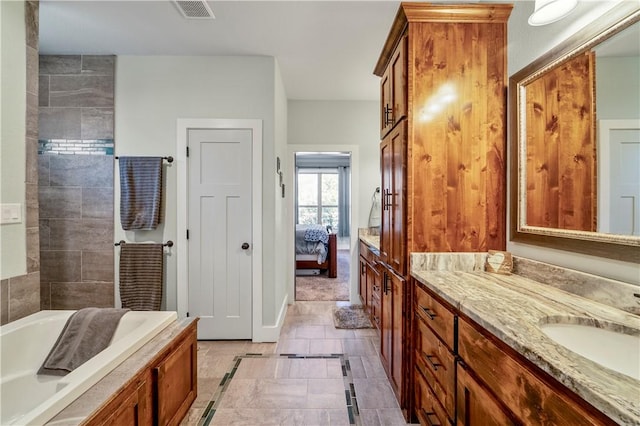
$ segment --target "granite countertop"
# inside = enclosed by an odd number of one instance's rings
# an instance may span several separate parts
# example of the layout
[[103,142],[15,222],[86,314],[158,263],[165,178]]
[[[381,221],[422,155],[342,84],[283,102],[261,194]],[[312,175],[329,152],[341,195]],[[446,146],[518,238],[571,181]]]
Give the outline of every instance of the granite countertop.
[[624,311],[518,275],[498,275],[478,270],[466,271],[416,270],[412,264],[412,276],[497,337],[572,390],[615,421],[624,425],[640,425],[640,381],[606,368],[570,351],[552,340],[543,333],[539,326],[545,322],[598,323],[610,329],[629,327],[640,331],[640,317]]
[[379,234],[372,233],[369,229],[365,228],[360,228],[358,232],[358,236],[360,240],[370,247],[378,251],[380,247],[380,238]]

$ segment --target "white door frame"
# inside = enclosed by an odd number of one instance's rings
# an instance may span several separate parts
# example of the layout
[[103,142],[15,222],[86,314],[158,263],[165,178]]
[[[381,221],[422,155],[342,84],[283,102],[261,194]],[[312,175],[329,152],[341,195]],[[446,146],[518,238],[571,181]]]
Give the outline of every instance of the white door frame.
[[177,308],[179,317],[185,317],[188,311],[188,290],[189,286],[188,263],[188,242],[186,238],[186,231],[188,224],[188,173],[186,151],[189,129],[248,129],[252,130],[252,252],[252,339],[260,341],[257,335],[262,328],[262,176],[262,120],[256,119],[177,119],[177,225],[178,241],[176,246],[177,254]]
[[313,144],[308,145],[296,144],[287,145],[288,150],[287,169],[291,171],[287,179],[287,183],[292,195],[289,199],[289,214],[287,220],[287,262],[290,266],[287,270],[287,287],[288,299],[292,304],[295,299],[295,249],[294,245],[295,233],[295,153],[300,152],[351,152],[351,189],[350,194],[351,198],[350,219],[350,264],[351,268],[350,275],[350,304],[361,304],[358,289],[358,251],[358,218],[359,210],[358,206],[359,182],[359,145],[335,145]]

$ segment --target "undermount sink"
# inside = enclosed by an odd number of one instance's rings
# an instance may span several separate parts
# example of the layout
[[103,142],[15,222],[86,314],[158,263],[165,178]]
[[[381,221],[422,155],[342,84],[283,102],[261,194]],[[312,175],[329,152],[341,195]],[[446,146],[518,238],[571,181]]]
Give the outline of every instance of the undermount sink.
[[627,333],[623,331],[615,331],[590,325],[571,323],[546,323],[540,325],[541,331],[557,343],[572,351],[605,367],[623,374],[640,381],[640,331],[632,329]]

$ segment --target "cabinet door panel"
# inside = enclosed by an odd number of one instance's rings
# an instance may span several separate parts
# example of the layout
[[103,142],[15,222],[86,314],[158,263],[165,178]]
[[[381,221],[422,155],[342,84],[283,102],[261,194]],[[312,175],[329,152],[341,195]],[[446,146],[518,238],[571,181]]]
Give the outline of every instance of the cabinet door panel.
[[485,383],[512,412],[527,425],[598,425],[615,423],[589,405],[559,383],[554,383],[550,377],[542,379],[543,372],[534,373],[526,364],[525,360],[519,361],[516,353],[508,353],[491,340],[485,336],[465,320],[459,320],[459,354],[476,376]]
[[405,197],[406,191],[405,183],[406,167],[406,121],[403,121],[381,142],[382,199],[382,215],[380,245],[380,253],[382,261],[386,263],[396,272],[401,275],[405,274],[406,243],[405,238],[405,219],[404,215],[406,203]]
[[461,364],[457,365],[458,388],[457,393],[457,426],[503,426],[518,425],[511,418],[510,414],[500,404],[491,393],[484,389],[469,373]]
[[382,77],[380,84],[381,99],[380,122],[380,137],[383,138],[393,126],[393,121],[391,120],[392,100],[392,84],[393,84],[391,72],[391,68],[387,68],[387,70]]
[[157,391],[157,415],[156,420],[158,425],[178,425],[195,399],[197,390],[197,347],[195,331],[173,352],[154,369]]
[[405,184],[406,168],[406,122],[402,122],[390,135],[392,149],[392,183],[391,194],[389,198],[391,213],[391,250],[389,258],[389,265],[397,272],[402,275],[406,274],[405,265],[405,247],[406,243],[405,238],[405,208],[406,202],[405,198],[406,190]]
[[388,286],[392,294],[393,311],[392,312],[392,357],[391,380],[399,400],[402,401],[403,397],[402,395],[404,382],[403,377],[404,360],[403,353],[405,349],[404,334],[403,326],[405,321],[403,306],[405,281],[394,274],[390,274],[390,278]]
[[391,368],[392,370],[393,350],[393,293],[389,290],[390,284],[390,274],[386,268],[383,268],[382,277],[382,289],[380,302],[381,306],[381,326],[380,330],[381,334],[380,345],[380,354],[382,363],[389,377],[392,377]]
[[392,148],[389,138],[385,138],[380,145],[381,177],[382,203],[381,222],[380,245],[380,258],[383,263],[388,263],[389,253],[391,249],[391,211],[388,207],[387,201],[392,188]]
[[366,308],[368,304],[367,279],[367,263],[361,255],[359,261],[359,267],[360,271],[359,278],[359,293],[361,302]]
[[392,84],[392,91],[391,95],[392,99],[392,118],[394,125],[407,116],[407,58],[406,54],[407,48],[407,37],[405,36],[400,41],[393,55],[390,63]]

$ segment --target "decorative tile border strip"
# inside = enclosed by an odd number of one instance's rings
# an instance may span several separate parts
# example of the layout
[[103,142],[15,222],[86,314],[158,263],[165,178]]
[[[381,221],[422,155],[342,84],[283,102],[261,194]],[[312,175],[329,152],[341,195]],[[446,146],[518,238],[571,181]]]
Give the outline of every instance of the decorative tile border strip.
[[75,155],[79,154],[84,155],[114,155],[114,139],[42,139],[38,141],[38,154],[54,154]]
[[292,354],[266,355],[254,353],[247,353],[244,355],[235,356],[230,371],[225,374],[220,383],[212,398],[208,403],[200,419],[196,426],[209,426],[224,395],[242,360],[246,358],[277,358],[300,359],[339,359],[341,363],[343,380],[345,388],[345,399],[350,425],[362,426],[359,413],[356,394],[350,367],[346,354],[328,354],[320,355],[298,354]]

